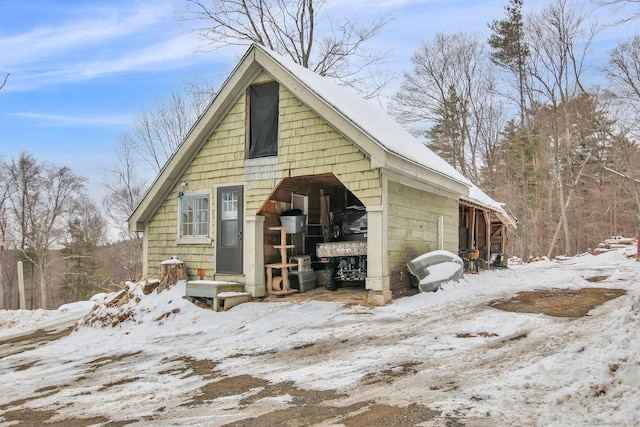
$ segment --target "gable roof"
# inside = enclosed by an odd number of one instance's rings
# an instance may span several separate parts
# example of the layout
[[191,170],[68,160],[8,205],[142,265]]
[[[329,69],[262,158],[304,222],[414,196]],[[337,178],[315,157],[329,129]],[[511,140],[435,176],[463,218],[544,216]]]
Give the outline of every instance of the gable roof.
[[372,167],[383,167],[424,182],[441,187],[454,194],[467,195],[473,184],[444,160],[437,155],[371,102],[362,99],[350,90],[254,43],[247,51],[204,113],[200,117],[180,146],[167,162],[141,202],[129,218],[130,227],[141,232],[145,223],[153,214],[180,178],[183,172],[236,101],[261,72],[265,72],[332,125],[371,159]]
[[422,167],[468,186],[472,183],[444,160],[419,141],[404,128],[382,111],[380,107],[370,101],[365,100],[353,92],[350,88],[338,85],[331,79],[321,76],[297,64],[291,60],[258,46],[254,46],[302,83],[316,97],[324,101],[326,105],[343,115],[353,125],[384,150]]

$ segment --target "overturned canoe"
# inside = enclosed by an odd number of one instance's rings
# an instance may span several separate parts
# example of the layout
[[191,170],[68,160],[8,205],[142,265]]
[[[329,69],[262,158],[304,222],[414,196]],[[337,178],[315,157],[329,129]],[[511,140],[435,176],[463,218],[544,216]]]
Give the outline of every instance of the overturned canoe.
[[461,258],[450,252],[441,250],[426,253],[410,261],[407,265],[412,276],[412,281],[422,292],[430,292],[438,290],[442,283],[449,281],[456,281],[463,277],[463,262]]

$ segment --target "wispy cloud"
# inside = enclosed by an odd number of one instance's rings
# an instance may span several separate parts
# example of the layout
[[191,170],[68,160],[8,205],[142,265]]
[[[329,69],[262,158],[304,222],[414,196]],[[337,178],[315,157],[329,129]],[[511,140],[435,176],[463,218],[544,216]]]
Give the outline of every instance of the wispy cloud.
[[190,65],[196,60],[193,55],[199,42],[179,28],[174,19],[174,2],[156,1],[125,7],[121,4],[117,9],[112,7],[88,8],[82,15],[88,17],[83,20],[54,26],[40,26],[21,33],[8,35],[0,39],[0,54],[2,71],[11,72],[12,84],[8,91],[31,90],[48,85],[93,79],[105,75],[117,73],[169,69]]
[[10,68],[16,66],[35,63],[85,50],[147,29],[162,20],[166,18],[166,13],[159,8],[138,8],[128,11],[127,15],[123,16],[122,12],[114,9],[102,9],[87,11],[87,15],[101,14],[96,18],[88,18],[83,21],[57,26],[39,27],[25,33],[11,35],[0,39],[0,50],[3,54],[3,66]]
[[64,64],[44,64],[39,68],[26,70],[22,73],[11,73],[15,79],[12,83],[14,89],[32,89],[52,84],[67,83],[93,79],[103,76],[131,72],[156,71],[184,67],[192,64],[199,59],[194,56],[195,43],[189,36],[181,35],[156,43],[148,46],[119,51],[107,58],[67,60]]
[[90,117],[72,116],[56,114],[45,114],[29,112],[10,113],[10,116],[27,118],[32,119],[36,119],[39,126],[54,127],[106,127],[110,128],[115,127],[128,127],[131,121],[131,116],[112,116]]

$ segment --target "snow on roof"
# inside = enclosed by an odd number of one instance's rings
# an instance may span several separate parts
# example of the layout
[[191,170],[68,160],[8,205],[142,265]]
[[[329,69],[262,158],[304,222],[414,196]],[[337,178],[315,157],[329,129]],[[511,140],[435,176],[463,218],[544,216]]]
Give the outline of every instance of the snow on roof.
[[469,191],[469,195],[463,199],[470,201],[495,211],[500,215],[511,225],[515,227],[517,224],[517,219],[513,215],[509,209],[505,209],[505,205],[496,201],[493,199],[477,186],[471,184]]
[[469,194],[462,197],[494,210],[515,227],[517,221],[504,209],[503,204],[494,200],[443,159],[435,153],[384,112],[376,103],[363,99],[350,88],[338,84],[332,79],[321,76],[280,55],[256,45],[256,47],[265,53],[301,82],[311,92],[341,114],[367,135],[370,139],[388,151],[414,163],[466,185],[469,189]]
[[469,191],[469,196],[465,198],[465,199],[496,210],[502,210],[501,204],[494,200],[478,187],[472,184]]
[[329,78],[321,76],[276,53],[255,45],[259,49],[275,61],[296,78],[311,92],[341,114],[369,137],[373,141],[390,152],[411,162],[468,186],[473,185],[470,181],[443,159],[422,143],[388,115],[374,102],[365,100],[358,95],[350,88],[339,85]]

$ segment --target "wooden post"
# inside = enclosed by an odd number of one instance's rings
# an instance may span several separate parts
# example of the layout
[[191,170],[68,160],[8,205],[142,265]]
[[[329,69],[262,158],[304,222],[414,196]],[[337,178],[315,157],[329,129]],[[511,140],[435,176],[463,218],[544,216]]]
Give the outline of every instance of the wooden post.
[[501,231],[502,239],[501,251],[500,252],[504,255],[502,256],[507,256],[508,249],[507,228],[506,224],[502,224],[500,227]]
[[471,218],[470,235],[469,248],[467,249],[476,249],[477,244],[475,240],[476,240],[476,209],[475,207],[471,207]]
[[483,212],[485,223],[485,249],[484,258],[486,261],[486,267],[490,263],[491,257],[491,221],[490,217],[491,215],[488,210],[484,209]]
[[18,279],[19,301],[19,309],[26,309],[26,304],[25,291],[24,282],[23,265],[23,261],[18,261],[17,266]]

